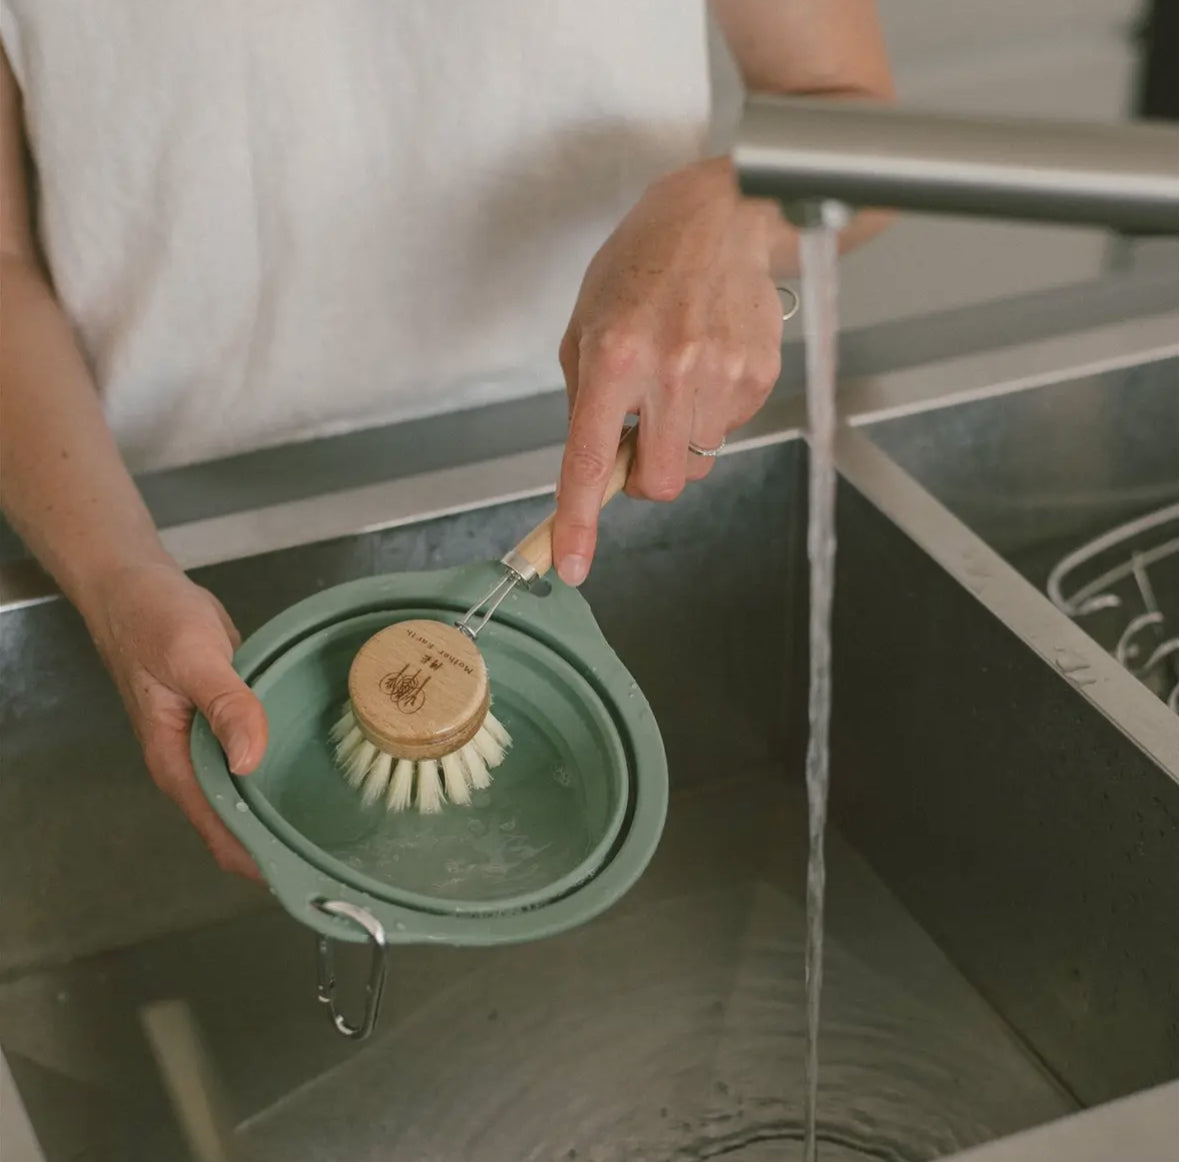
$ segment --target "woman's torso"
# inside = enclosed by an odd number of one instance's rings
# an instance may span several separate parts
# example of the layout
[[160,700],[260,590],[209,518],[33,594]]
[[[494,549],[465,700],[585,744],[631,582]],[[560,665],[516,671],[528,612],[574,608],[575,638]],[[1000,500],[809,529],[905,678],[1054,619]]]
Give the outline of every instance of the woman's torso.
[[330,0],[138,0],[4,0],[2,35],[24,98],[26,124],[38,172],[38,227],[58,294],[91,361],[112,427],[133,470],[141,471],[556,387],[561,380],[555,353],[587,261],[652,178],[701,155],[710,112],[704,4],[673,0]]

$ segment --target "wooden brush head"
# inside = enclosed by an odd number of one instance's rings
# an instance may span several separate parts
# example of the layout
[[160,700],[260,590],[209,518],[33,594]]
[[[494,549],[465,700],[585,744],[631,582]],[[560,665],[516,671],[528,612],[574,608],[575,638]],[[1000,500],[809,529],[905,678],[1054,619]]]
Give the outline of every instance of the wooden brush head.
[[437,759],[457,751],[473,738],[487,718],[491,693],[486,667],[476,645],[458,629],[438,621],[414,620],[394,624],[376,634],[363,645],[353,661],[349,676],[349,693],[353,712],[364,736],[377,747],[395,757],[414,760]]

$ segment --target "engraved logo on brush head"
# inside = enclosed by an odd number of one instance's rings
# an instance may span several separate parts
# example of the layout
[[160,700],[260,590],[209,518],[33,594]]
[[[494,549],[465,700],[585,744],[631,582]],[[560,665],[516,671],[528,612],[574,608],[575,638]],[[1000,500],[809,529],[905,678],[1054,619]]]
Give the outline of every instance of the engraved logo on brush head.
[[380,681],[379,688],[385,694],[401,713],[408,715],[416,713],[425,705],[425,689],[432,677],[430,670],[438,668],[441,663],[426,658],[418,669],[411,671],[411,663],[406,663],[399,671],[387,673]]

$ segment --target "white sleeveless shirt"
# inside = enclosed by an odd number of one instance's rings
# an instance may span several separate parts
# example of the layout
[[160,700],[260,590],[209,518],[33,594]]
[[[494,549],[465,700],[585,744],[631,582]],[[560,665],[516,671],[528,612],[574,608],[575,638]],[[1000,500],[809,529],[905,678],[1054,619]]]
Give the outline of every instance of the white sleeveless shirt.
[[2,0],[0,33],[19,85],[37,176],[37,225],[56,290],[92,367],[112,427],[132,471],[155,469],[555,388],[562,382],[555,353],[589,259],[653,178],[702,156],[711,112],[704,0],[70,0]]

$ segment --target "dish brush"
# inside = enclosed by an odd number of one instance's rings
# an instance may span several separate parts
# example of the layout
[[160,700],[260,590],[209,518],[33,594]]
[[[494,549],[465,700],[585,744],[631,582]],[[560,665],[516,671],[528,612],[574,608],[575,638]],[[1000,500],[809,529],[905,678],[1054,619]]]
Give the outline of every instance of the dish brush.
[[[503,762],[512,742],[508,731],[492,712],[489,673],[474,640],[502,602],[520,584],[530,584],[552,568],[552,513],[503,557],[504,575],[455,625],[423,619],[394,623],[367,640],[353,660],[348,677],[349,700],[331,731],[337,764],[367,806],[383,800],[389,812],[401,812],[415,806],[422,814],[437,814],[446,804],[467,805],[473,792],[491,786],[492,771]],[[623,436],[603,498],[603,506],[624,487],[634,455],[635,428]]]

